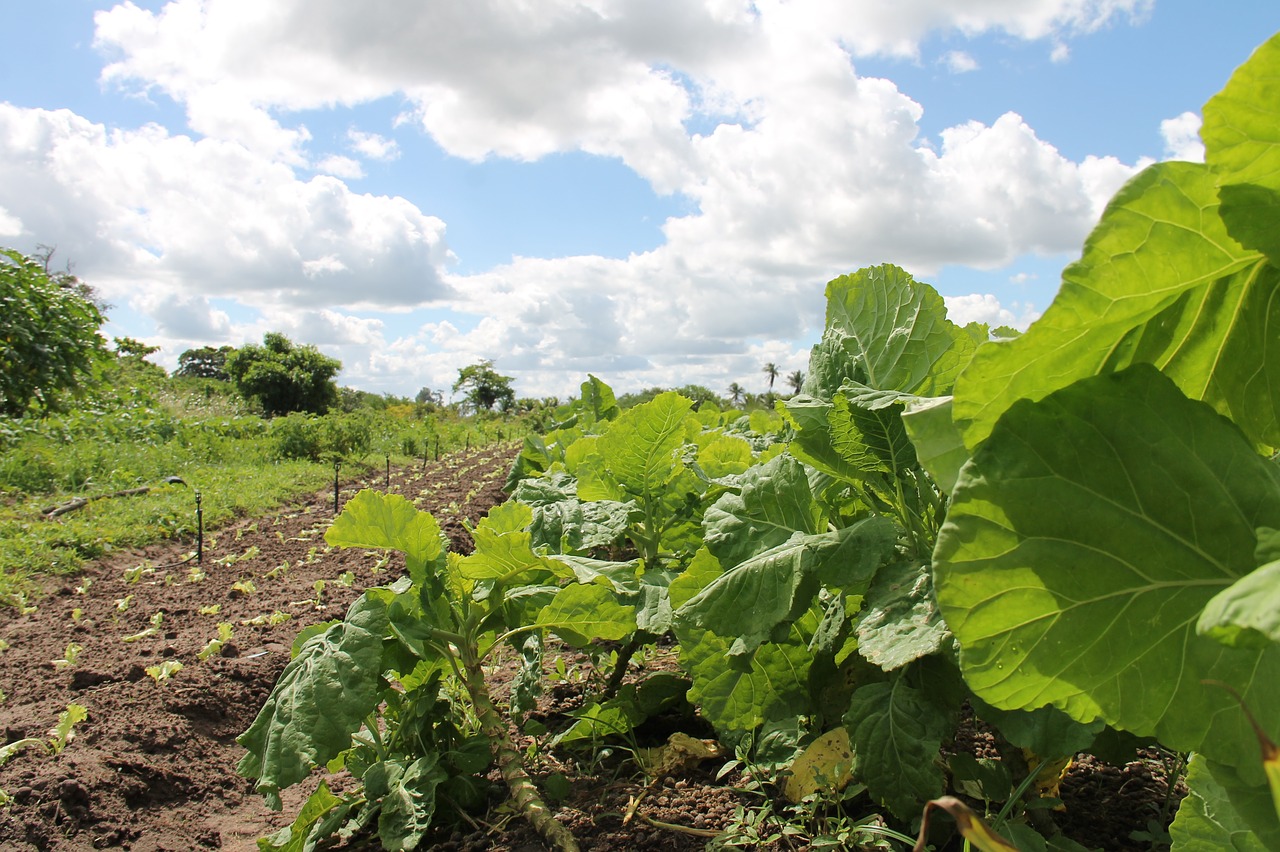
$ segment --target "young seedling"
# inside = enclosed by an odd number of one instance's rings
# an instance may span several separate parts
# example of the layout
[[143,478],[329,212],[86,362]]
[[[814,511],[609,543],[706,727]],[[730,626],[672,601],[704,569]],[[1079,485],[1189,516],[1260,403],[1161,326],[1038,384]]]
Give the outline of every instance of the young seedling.
[[231,592],[242,594],[246,596],[250,596],[256,593],[257,589],[252,579],[246,578],[235,582],[231,588]]
[[150,619],[151,626],[138,633],[123,637],[122,642],[131,643],[152,637],[158,633],[160,625],[162,624],[164,615],[163,611],[157,611]]
[[144,563],[133,567],[125,569],[123,573],[123,579],[126,584],[131,585],[137,584],[145,574],[149,574],[154,573],[154,568]]
[[169,659],[160,664],[146,667],[145,672],[158,684],[162,684],[169,680],[172,676],[183,669],[184,665],[179,660]]
[[220,653],[224,645],[232,639],[232,625],[228,622],[222,622],[217,625],[217,636],[209,641],[203,649],[197,653],[197,657],[200,661],[204,661],[211,657]]
[[275,580],[287,576],[291,566],[289,561],[287,559],[264,574],[264,578],[270,580]]
[[130,594],[122,598],[115,599],[115,604],[117,611],[122,613],[128,610],[135,596],[134,594]]
[[65,648],[63,658],[51,661],[57,671],[74,666],[82,650],[82,646],[74,642],[70,642]]
[[217,603],[211,605],[201,606],[197,612],[201,615],[218,615],[221,611],[221,603]]

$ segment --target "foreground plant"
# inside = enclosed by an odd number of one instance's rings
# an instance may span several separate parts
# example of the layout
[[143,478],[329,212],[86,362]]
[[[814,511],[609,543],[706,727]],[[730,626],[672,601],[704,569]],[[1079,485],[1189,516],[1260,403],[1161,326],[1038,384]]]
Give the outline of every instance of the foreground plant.
[[249,750],[239,767],[275,809],[281,806],[279,791],[307,776],[316,767],[345,768],[363,783],[361,789],[339,798],[324,785],[312,796],[293,825],[264,842],[269,850],[375,827],[384,849],[414,849],[431,825],[440,796],[465,807],[483,801],[483,773],[495,762],[514,805],[549,843],[562,850],[577,850],[573,836],[550,812],[511,740],[509,719],[494,705],[483,670],[487,660],[504,642],[516,648],[525,666],[513,689],[515,710],[530,707],[539,675],[543,631],[553,630],[574,643],[594,638],[618,639],[635,631],[634,609],[616,603],[612,589],[593,582],[580,583],[569,565],[536,555],[530,546],[531,509],[513,502],[494,510],[475,530],[476,552],[467,558],[447,552],[437,521],[400,496],[363,491],[350,501],[325,536],[329,545],[403,552],[409,575],[390,586],[368,589],[351,607],[343,621],[308,629],[299,638],[294,656],[255,722],[238,740]]

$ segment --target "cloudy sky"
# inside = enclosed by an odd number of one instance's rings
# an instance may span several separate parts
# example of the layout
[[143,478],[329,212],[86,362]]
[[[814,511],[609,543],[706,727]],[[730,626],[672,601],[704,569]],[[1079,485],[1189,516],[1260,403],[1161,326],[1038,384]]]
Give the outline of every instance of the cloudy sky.
[[690,383],[764,390],[763,364],[801,370],[821,329],[825,281],[868,264],[896,262],[944,293],[953,319],[1025,326],[1051,302],[1060,275],[1115,189],[1146,163],[1199,156],[1199,110],[1254,47],[1280,29],[1280,2],[1258,0],[756,0],[134,0],[0,0],[6,47],[0,55],[0,245],[30,252],[43,243],[114,305],[106,332],[163,346],[157,359],[170,368],[188,347],[253,342],[275,329],[343,360],[342,384],[405,395],[451,385],[459,367],[490,357],[523,396],[569,395],[590,371],[622,391]]

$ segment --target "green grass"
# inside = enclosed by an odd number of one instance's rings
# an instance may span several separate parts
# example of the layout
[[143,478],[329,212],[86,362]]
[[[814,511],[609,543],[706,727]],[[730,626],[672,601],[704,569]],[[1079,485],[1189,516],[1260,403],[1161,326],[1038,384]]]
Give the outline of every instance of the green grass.
[[[30,594],[39,576],[75,574],[88,562],[117,550],[139,547],[171,538],[196,543],[196,491],[201,495],[205,530],[215,529],[236,517],[263,514],[297,496],[323,488],[333,480],[333,458],[341,455],[343,476],[381,468],[387,456],[400,465],[439,449],[441,454],[517,436],[526,431],[520,423],[458,418],[448,412],[423,418],[367,409],[320,418],[267,420],[245,412],[243,404],[215,385],[161,379],[138,385],[116,384],[129,389],[82,403],[76,411],[40,418],[0,419],[0,602],[12,602],[17,594]],[[47,518],[41,511],[76,497],[90,498],[144,486],[151,490],[144,495],[92,500],[87,506],[56,518]],[[172,475],[182,478],[184,485],[164,482]]]

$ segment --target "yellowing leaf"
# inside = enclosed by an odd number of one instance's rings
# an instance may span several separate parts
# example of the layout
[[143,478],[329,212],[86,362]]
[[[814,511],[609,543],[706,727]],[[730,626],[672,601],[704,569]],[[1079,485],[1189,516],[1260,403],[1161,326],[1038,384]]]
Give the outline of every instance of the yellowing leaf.
[[795,803],[820,790],[840,791],[851,781],[854,758],[847,729],[841,726],[826,733],[810,744],[791,766],[791,774],[784,784],[784,792],[788,799]]

